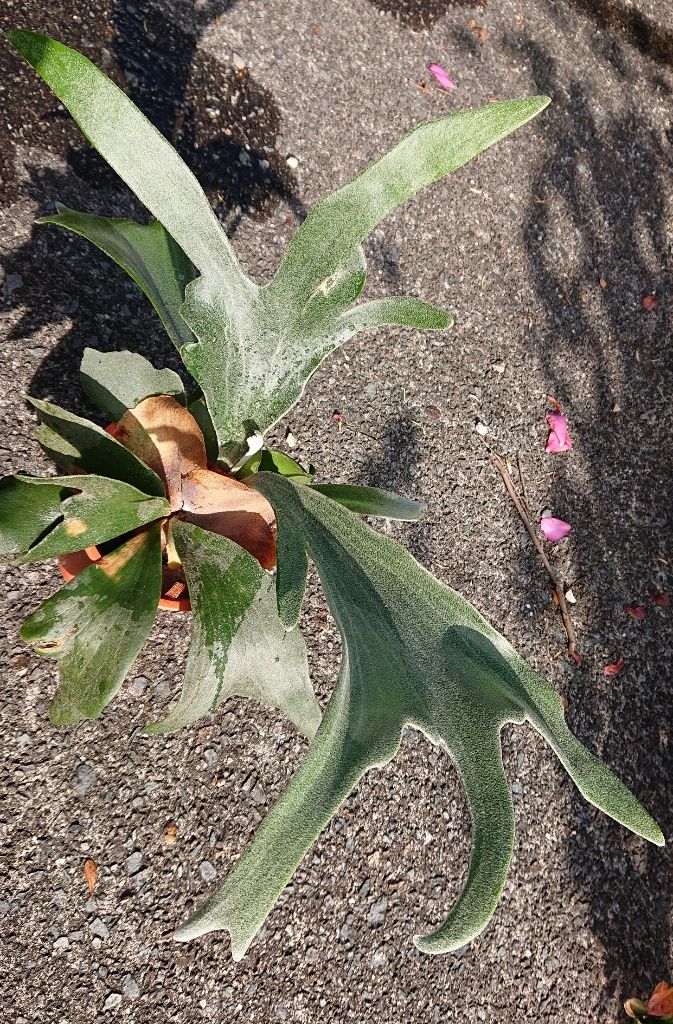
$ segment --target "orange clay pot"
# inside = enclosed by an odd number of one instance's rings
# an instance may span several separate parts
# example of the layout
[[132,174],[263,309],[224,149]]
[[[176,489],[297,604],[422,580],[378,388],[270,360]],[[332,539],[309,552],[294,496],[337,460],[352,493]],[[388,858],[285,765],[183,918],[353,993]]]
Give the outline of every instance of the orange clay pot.
[[[97,547],[93,546],[81,551],[61,556],[58,560],[60,573],[67,583],[89,566],[99,560],[102,556]],[[191,610],[191,601],[187,598],[172,599],[174,598],[161,597],[159,601],[159,607],[172,612]]]

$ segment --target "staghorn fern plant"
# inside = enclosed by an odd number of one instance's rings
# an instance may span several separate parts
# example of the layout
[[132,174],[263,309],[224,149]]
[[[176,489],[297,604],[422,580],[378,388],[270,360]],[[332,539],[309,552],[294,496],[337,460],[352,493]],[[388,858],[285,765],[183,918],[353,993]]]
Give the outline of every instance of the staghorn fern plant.
[[[84,352],[82,386],[111,421],[107,431],[47,402],[32,400],[42,420],[37,439],[67,477],[8,476],[0,486],[0,554],[24,562],[96,549],[85,568],[25,622],[23,636],[38,652],[59,660],[61,682],[50,714],[58,724],[97,716],[112,698],[148,635],[161,594],[186,588],[194,621],[182,695],[164,720],[147,728],[161,732],[189,724],[236,692],[282,708],[312,742],[300,768],[224,884],[175,935],[183,941],[216,929],[229,929],[235,960],[244,953],[303,856],[364,772],[393,758],[405,727],[411,724],[453,755],[466,789],[473,819],[473,852],[465,886],[452,912],[432,934],[414,940],[421,950],[437,954],[460,947],[480,932],[492,916],[505,881],[513,844],[513,808],[502,764],[500,734],[503,723],[528,721],[546,738],[585,797],[638,835],[662,845],[662,832],[627,789],[568,731],[559,696],[461,596],[433,579],[404,549],[363,522],[361,514],[413,520],[421,513],[418,503],[372,488],[314,483],[312,471],[263,446],[263,433],[297,402],[309,378],[325,356],[358,331],[390,324],[443,331],[452,321],[446,313],[411,297],[354,304],[366,283],[361,243],[382,218],[422,187],[446,175],[535,116],[549,103],[545,96],[498,103],[422,124],[358,177],[320,202],[299,229],[270,285],[259,287],[244,274],[199,184],[170,145],[117,87],[80,54],[39,34],[15,30],[9,37],[68,108],[84,132],[155,218],[148,224],[92,216],[63,208],[43,221],[73,230],[100,247],[128,272],[150,299],[199,390],[186,397],[177,374],[155,368],[139,354]],[[309,682],[305,646],[297,625],[312,556],[344,642],[341,672],[322,719]]]

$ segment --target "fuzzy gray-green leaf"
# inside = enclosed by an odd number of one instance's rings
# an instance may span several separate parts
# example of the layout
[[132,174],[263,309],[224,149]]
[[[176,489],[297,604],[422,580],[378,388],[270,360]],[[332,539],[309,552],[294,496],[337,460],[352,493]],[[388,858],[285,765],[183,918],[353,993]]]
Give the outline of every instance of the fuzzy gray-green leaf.
[[[130,485],[118,480],[92,475],[76,475],[59,478],[60,486],[79,492],[61,501],[62,521],[58,522],[45,537],[28,549],[19,560],[26,563],[55,557],[105,543],[170,514],[170,505],[166,499],[147,495]],[[51,478],[34,482],[49,490],[53,487]]]
[[43,425],[37,432],[37,439],[47,454],[60,467],[70,472],[75,468],[88,472],[125,481],[147,494],[164,498],[164,488],[160,478],[139,459],[99,426],[49,402],[29,397],[30,402],[37,410]]
[[312,484],[313,489],[359,514],[405,521],[418,521],[426,506],[422,503],[379,488],[361,485],[343,484]]
[[247,697],[283,711],[308,738],[312,738],[320,722],[320,710],[310,684],[305,643],[299,630],[286,631],[276,613],[275,580],[254,558],[232,541],[188,523],[179,523],[172,528],[175,544],[185,571],[192,605],[192,635],[181,697],[163,720],[147,727],[149,733],[173,731],[193,723],[234,695]]
[[155,616],[161,589],[161,540],[159,524],[152,524],[111,553],[90,566],[45,602],[24,623],[21,634],[25,642],[34,646],[38,653],[59,661],[60,685],[50,709],[51,720],[58,725],[71,724],[87,718],[96,718],[117,692],[125,676],[147,638]]
[[184,396],[184,389],[180,377],[170,369],[157,370],[146,358],[137,353],[128,351],[114,352],[102,352],[89,348],[85,348],[80,366],[80,378],[83,389],[95,404],[114,422],[122,418],[125,412],[134,408],[146,398],[159,395]]
[[61,501],[72,492],[56,478],[37,478],[21,475],[14,475],[0,479],[0,560],[13,559],[25,553],[38,539],[55,525],[62,516]]
[[152,214],[166,229],[191,262],[202,272],[211,270],[226,275],[233,290],[244,284],[245,279],[223,229],[196,178],[172,146],[123,92],[90,61],[79,52],[41,34],[24,30],[14,30],[7,33],[9,40],[42,77],[71,114],[88,139]]
[[57,204],[58,214],[39,219],[41,223],[46,223],[66,228],[86,238],[107,254],[132,277],[152,303],[171,340],[178,348],[195,339],[180,314],[180,308],[183,303],[186,285],[197,276],[197,271],[161,223],[155,220],[145,225],[129,219],[112,219],[79,212]]
[[355,515],[311,487],[297,486],[276,473],[251,478],[274,507],[281,531],[287,523],[304,539],[316,563],[329,604],[342,635],[344,654],[340,676],[311,749],[288,787],[264,821],[254,841],[224,883],[199,912],[177,931],[177,939],[187,939],[220,927],[231,931],[233,956],[240,959],[296,867],[339,806],[367,769],[383,764],[396,754],[404,726],[418,727],[432,742],[446,746],[454,758],[465,786],[472,813],[474,840],[469,875],[460,897],[444,923],[430,935],[415,939],[419,949],[436,954],[457,948],[478,934],[490,920],[505,880],[512,849],[513,815],[501,760],[499,732],[505,723],[529,720],[549,742],[584,795],[631,830],[661,846],[663,838],[658,826],[617,778],[569,733],[559,696],[461,596],[438,582],[393,540],[375,532]]

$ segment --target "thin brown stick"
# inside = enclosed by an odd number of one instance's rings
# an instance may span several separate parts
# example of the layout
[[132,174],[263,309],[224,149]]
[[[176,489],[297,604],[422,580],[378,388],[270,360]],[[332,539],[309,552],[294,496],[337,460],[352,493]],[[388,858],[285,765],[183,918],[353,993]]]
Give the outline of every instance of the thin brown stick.
[[532,522],[532,516],[530,503],[525,478],[523,472],[520,452],[517,452],[517,466],[526,513]]
[[571,658],[576,659],[574,630],[566,602],[562,581],[552,566],[548,559],[541,540],[522,501],[515,488],[505,465],[497,454],[491,452],[490,459],[500,474],[510,497],[526,529],[552,582],[559,601],[559,605],[568,642],[568,653]]

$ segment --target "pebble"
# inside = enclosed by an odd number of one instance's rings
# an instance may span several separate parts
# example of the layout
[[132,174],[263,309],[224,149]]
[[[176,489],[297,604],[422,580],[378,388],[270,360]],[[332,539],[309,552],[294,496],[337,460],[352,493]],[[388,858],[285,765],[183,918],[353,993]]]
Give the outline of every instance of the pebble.
[[66,936],[62,936],[55,940],[53,945],[54,949],[59,951],[64,950],[69,947],[69,940]]
[[142,864],[142,852],[136,851],[129,856],[126,860],[126,868],[128,876],[132,876],[136,874],[140,871]]
[[205,882],[210,883],[216,879],[217,873],[211,862],[204,860],[199,864],[199,869],[201,876]]
[[122,1001],[122,995],[119,993],[111,992],[107,997],[104,1003],[103,1009],[108,1010],[117,1009],[121,1005]]
[[124,977],[122,984],[122,992],[125,997],[130,1000],[136,1000],[140,994],[140,989],[132,975],[129,974]]
[[489,433],[489,429],[487,425],[480,421],[478,421],[475,426],[476,432],[481,436],[485,436]]
[[293,170],[297,168],[299,164],[299,160],[295,156],[289,155],[286,160],[287,165]]
[[131,682],[129,689],[132,695],[137,696],[142,696],[150,684],[150,680],[144,676],[136,676]]
[[376,927],[382,925],[384,921],[388,905],[388,901],[385,897],[373,905],[369,912],[367,919],[368,924],[372,927]]
[[109,937],[109,930],[101,918],[96,918],[89,926],[89,930],[92,935],[104,940]]
[[491,368],[495,373],[502,374],[505,372],[506,366],[505,362],[502,360],[498,360],[491,364]]
[[97,780],[97,774],[93,768],[84,762],[81,762],[78,766],[73,776],[72,783],[73,787],[80,796],[84,796]]
[[241,71],[245,70],[246,66],[246,62],[242,55],[238,52],[234,51],[232,55],[232,65],[237,71]]

